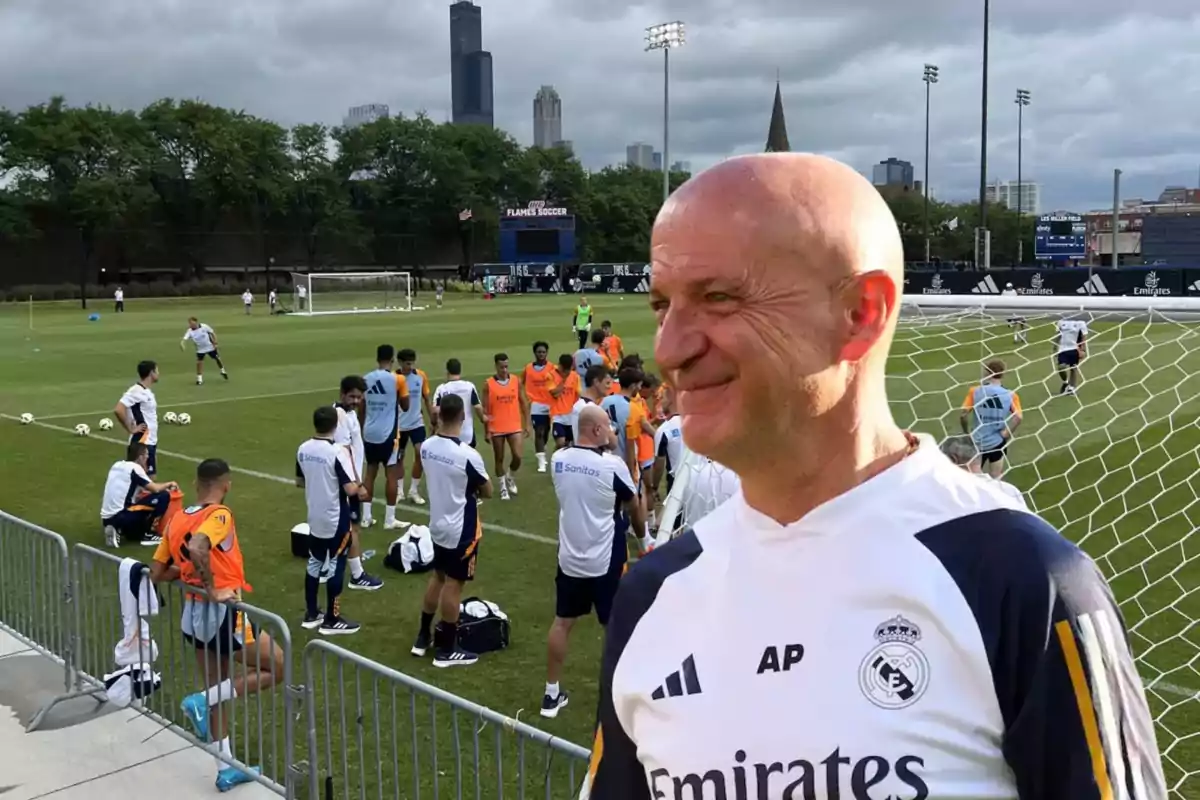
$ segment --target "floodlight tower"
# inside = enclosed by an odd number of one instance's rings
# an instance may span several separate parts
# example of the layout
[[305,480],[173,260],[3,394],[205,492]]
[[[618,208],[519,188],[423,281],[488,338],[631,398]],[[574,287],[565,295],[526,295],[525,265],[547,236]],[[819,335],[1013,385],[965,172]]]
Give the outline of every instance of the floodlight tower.
[[663,203],[668,199],[670,191],[669,130],[669,54],[672,48],[682,47],[686,42],[684,22],[674,21],[646,27],[645,46],[646,51],[662,50],[664,55],[663,90],[663,142],[662,159],[663,181]]
[[939,74],[939,68],[935,65],[925,63],[923,80],[926,84],[925,125],[924,180],[923,188],[924,202],[924,225],[925,261],[927,265],[930,260],[929,209],[929,172],[930,150],[930,117],[931,85],[938,82]]
[[1018,106],[1018,128],[1017,183],[1016,225],[1018,242],[1018,266],[1023,265],[1023,235],[1021,229],[1021,221],[1023,206],[1023,199],[1024,191],[1022,174],[1023,140],[1023,109],[1031,103],[1031,94],[1028,90],[1017,89],[1015,102]]

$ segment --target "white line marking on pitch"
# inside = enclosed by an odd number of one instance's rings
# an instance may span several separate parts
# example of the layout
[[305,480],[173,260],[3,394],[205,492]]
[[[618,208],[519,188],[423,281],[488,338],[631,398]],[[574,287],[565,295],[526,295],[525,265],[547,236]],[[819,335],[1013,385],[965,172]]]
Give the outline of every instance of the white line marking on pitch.
[[[557,539],[492,523],[483,522],[483,529],[519,538],[557,546]],[[295,487],[295,480],[272,474],[230,465],[231,470],[236,473]],[[160,449],[156,450],[159,455],[175,458],[199,465],[202,459],[172,451]],[[33,425],[60,432],[74,434],[73,429],[36,420]],[[88,439],[119,445],[123,447],[127,446],[127,441],[99,435],[90,435]],[[401,503],[397,503],[397,508],[408,511],[429,514],[428,508]],[[19,417],[0,413],[0,418],[19,422]],[[374,502],[379,505],[385,504],[377,498]]]
[[[334,395],[338,390],[337,386],[327,386],[319,388],[276,393],[245,396],[212,398],[197,400],[190,400],[175,404],[163,404],[177,408],[189,408],[193,406],[199,406],[246,401],[253,401],[305,395],[328,392]],[[54,420],[112,414],[113,408],[109,409],[74,413],[46,415],[37,418],[41,420]]]

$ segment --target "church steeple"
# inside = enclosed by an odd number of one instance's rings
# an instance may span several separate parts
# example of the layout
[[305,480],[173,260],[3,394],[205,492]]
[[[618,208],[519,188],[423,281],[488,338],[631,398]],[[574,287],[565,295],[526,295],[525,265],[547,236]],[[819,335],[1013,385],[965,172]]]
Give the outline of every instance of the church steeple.
[[787,132],[779,77],[777,73],[774,101],[766,144],[765,152],[790,152],[790,147]]

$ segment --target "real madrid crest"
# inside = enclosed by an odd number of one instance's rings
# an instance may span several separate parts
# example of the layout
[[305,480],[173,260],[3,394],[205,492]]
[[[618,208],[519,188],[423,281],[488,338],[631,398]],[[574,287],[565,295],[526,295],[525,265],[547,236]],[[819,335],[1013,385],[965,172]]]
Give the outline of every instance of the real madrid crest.
[[921,638],[921,632],[918,626],[898,614],[875,628],[874,636],[878,643],[866,656],[860,665],[859,682],[861,691],[877,707],[893,710],[905,708],[914,704],[922,697],[928,687],[930,668],[926,657],[916,645]]

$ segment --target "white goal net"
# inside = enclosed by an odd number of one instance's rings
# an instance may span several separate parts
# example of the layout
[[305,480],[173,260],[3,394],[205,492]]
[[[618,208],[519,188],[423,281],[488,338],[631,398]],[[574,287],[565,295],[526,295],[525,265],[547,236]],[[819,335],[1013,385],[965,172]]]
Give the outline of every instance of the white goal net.
[[291,313],[306,315],[373,313],[422,310],[413,304],[411,275],[407,272],[347,272],[343,273],[292,273],[293,293]]
[[[1094,557],[1111,584],[1128,625],[1139,669],[1147,688],[1172,798],[1200,798],[1200,534],[1200,300],[1154,298],[906,297],[888,368],[889,400],[899,425],[939,440],[961,433],[960,418],[967,391],[981,381],[984,362],[995,358],[1005,362],[1004,385],[1018,393],[1024,417],[1007,450],[1005,479],[1023,491],[1029,506]],[[660,515],[659,542],[665,541],[701,516],[693,492],[711,491],[711,467],[694,454],[686,453]],[[1064,395],[1057,365],[1057,322],[1065,317],[1086,322],[1088,333],[1076,393]]]

